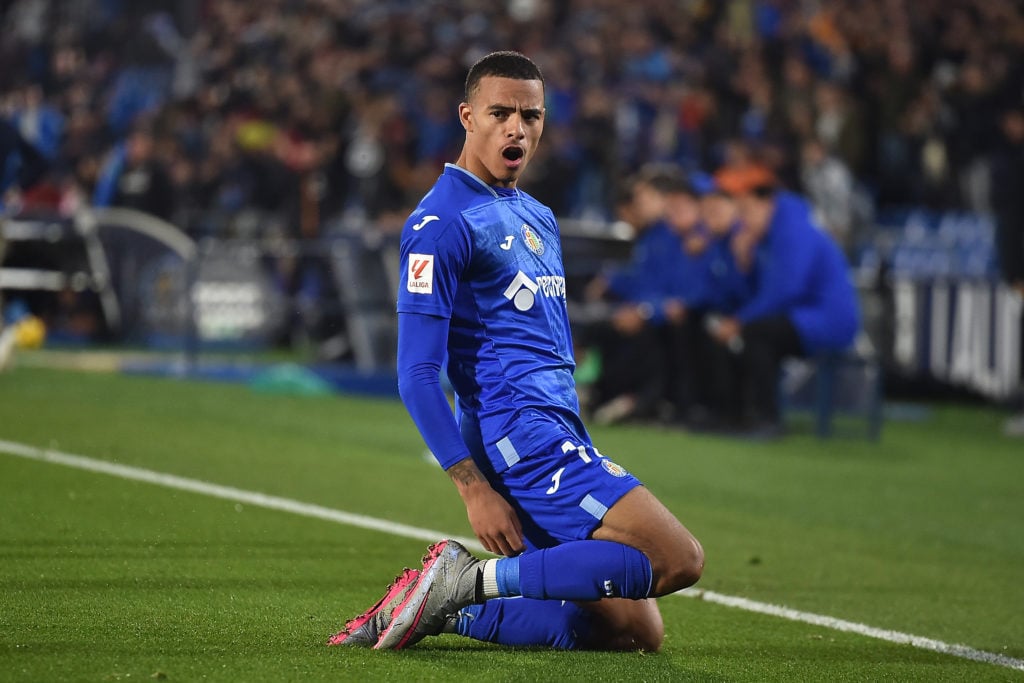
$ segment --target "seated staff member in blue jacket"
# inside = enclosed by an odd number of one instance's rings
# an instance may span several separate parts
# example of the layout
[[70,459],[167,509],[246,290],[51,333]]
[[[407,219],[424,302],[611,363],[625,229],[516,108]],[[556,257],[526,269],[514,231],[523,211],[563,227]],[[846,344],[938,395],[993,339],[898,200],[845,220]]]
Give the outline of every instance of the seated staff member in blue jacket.
[[680,259],[681,238],[667,220],[668,194],[684,180],[681,171],[672,165],[654,164],[643,167],[629,182],[629,193],[622,217],[630,221],[635,231],[631,260],[597,276],[586,286],[585,297],[589,302],[604,301],[610,308],[606,317],[577,327],[580,345],[598,348],[602,359],[600,376],[594,385],[591,400],[594,422],[607,424],[629,419],[657,417],[667,383],[663,335],[666,322],[662,308]]
[[667,188],[665,196],[666,220],[678,239],[678,244],[666,265],[666,284],[661,299],[652,304],[653,320],[661,320],[664,366],[662,373],[665,378],[663,416],[675,423],[684,423],[695,402],[696,373],[700,370],[699,364],[694,363],[691,304],[700,285],[700,276],[710,241],[710,235],[701,221],[699,196],[692,179],[679,174]]
[[[733,235],[739,230],[736,202],[707,176],[695,172],[688,180],[689,191],[696,201],[698,222],[684,241],[684,254],[673,295],[664,305],[671,332],[670,358],[676,371],[672,396],[675,422],[690,429],[702,430],[721,428],[735,401],[735,392],[727,388],[735,383],[731,354],[712,341],[707,332],[707,321],[735,313],[749,296],[749,277],[737,268],[731,247]],[[714,356],[724,356],[715,363]]]
[[720,319],[711,332],[716,341],[738,354],[741,376],[739,400],[750,429],[767,436],[777,434],[781,429],[776,387],[783,358],[846,349],[852,344],[860,326],[858,303],[845,256],[831,237],[813,223],[809,204],[798,195],[779,189],[773,175],[765,168],[753,173],[749,169],[737,174],[721,170],[715,181],[736,199],[741,227],[733,239],[733,253],[739,270],[748,272],[752,289],[750,297],[734,314]]

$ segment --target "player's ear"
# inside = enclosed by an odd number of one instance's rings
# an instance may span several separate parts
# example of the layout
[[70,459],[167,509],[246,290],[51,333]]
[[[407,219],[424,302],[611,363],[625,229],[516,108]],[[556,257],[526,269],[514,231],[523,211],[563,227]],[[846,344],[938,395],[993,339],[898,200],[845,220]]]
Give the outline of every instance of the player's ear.
[[472,132],[473,128],[472,111],[471,105],[465,101],[459,104],[459,119],[466,132]]

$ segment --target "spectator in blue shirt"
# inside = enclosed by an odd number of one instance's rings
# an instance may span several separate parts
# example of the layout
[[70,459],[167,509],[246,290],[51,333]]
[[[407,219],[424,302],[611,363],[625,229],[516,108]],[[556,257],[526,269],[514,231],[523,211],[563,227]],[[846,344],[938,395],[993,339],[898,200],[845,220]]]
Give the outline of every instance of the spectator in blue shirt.
[[17,127],[23,138],[48,160],[53,161],[59,154],[65,125],[64,117],[57,108],[46,101],[42,87],[37,84],[31,84],[24,89],[19,106],[15,107],[11,120],[13,125]]

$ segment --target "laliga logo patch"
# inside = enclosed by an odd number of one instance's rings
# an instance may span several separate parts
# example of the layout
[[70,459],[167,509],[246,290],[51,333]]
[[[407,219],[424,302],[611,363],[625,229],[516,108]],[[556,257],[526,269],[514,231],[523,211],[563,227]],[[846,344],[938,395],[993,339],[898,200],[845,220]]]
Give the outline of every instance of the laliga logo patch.
[[621,478],[627,476],[628,472],[623,468],[615,463],[605,458],[601,460],[601,464],[605,471],[613,476]]
[[412,293],[419,294],[432,294],[432,289],[434,255],[410,254],[408,262],[407,290]]
[[529,225],[523,223],[521,230],[524,241],[528,248],[534,253],[539,256],[543,254],[545,249],[544,244]]

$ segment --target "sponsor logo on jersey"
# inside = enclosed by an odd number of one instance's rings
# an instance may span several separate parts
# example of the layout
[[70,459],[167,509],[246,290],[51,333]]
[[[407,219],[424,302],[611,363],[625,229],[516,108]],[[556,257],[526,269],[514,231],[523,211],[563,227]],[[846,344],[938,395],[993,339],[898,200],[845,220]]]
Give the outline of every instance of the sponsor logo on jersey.
[[545,250],[544,244],[530,226],[524,223],[521,228],[522,235],[525,243],[532,252],[539,256],[543,254]]
[[547,297],[555,297],[565,299],[566,293],[565,278],[562,276],[538,276],[536,281],[542,294]]
[[539,288],[538,284],[531,279],[520,270],[503,294],[506,299],[512,301],[517,310],[525,312],[531,309],[535,302],[535,295]]
[[434,255],[416,254],[409,254],[408,265],[407,290],[412,293],[421,294],[432,294]]
[[627,470],[606,458],[600,461],[604,470],[613,476],[621,478],[627,476],[628,474]]
[[538,276],[535,281],[520,270],[510,284],[503,293],[506,299],[510,300],[518,311],[526,312],[534,306],[538,293],[545,297],[556,297],[564,300],[566,296],[565,281],[564,276]]

